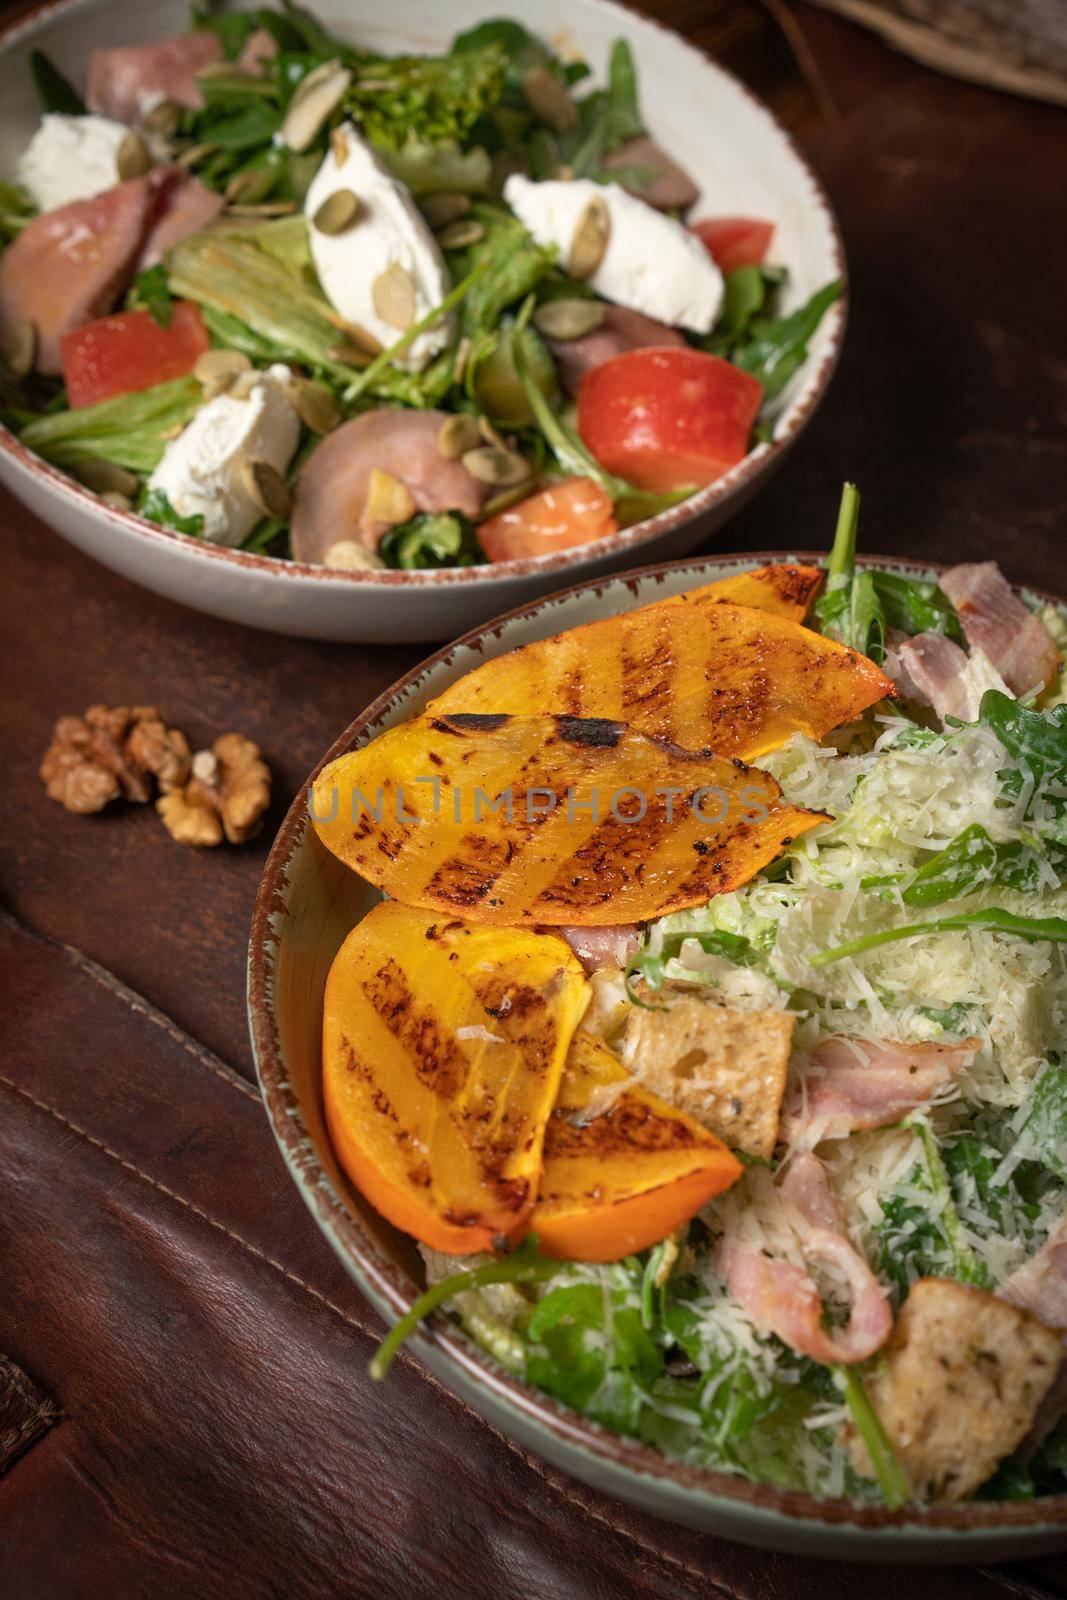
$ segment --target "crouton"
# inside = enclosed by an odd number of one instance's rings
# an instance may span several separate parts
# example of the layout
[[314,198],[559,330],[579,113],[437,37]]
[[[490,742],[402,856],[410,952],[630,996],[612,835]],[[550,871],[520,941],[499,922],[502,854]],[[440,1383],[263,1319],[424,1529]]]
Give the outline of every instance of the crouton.
[[[1056,1379],[1063,1354],[1060,1337],[1029,1313],[978,1288],[946,1279],[924,1278],[914,1283],[883,1353],[880,1369],[868,1381],[869,1395],[917,1499],[956,1502],[970,1497],[990,1476],[1000,1461],[1015,1451],[1029,1432],[1038,1407]],[[874,1476],[870,1459],[852,1424],[843,1433],[853,1466],[864,1477]]]
[[622,1050],[624,1062],[649,1090],[693,1117],[735,1151],[768,1159],[777,1141],[779,1112],[784,1090],[794,1022],[793,1016],[784,1012],[734,1009],[697,995],[677,993],[655,1009],[634,1008],[627,1021]]

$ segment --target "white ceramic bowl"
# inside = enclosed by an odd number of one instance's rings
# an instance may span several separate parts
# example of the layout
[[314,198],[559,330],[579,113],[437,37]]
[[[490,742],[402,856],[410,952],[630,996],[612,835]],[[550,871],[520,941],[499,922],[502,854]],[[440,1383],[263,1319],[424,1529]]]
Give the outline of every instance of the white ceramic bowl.
[[[785,393],[772,444],[758,446],[742,463],[679,507],[575,551],[447,572],[342,573],[222,548],[153,526],[132,514],[115,511],[25,449],[8,431],[0,428],[0,480],[51,528],[107,566],[154,591],[206,613],[281,633],[346,641],[395,642],[451,637],[492,616],[560,586],[646,560],[684,556],[739,511],[776,467],[826,391],[839,351],[846,316],[843,299],[825,316],[806,361]],[[582,53],[599,70],[615,37],[626,36],[635,52],[643,108],[652,132],[703,188],[693,215],[748,213],[776,221],[774,253],[791,271],[787,308],[845,272],[840,236],[828,200],[807,164],[766,107],[737,80],[680,37],[610,0],[544,0],[530,23],[564,52]],[[188,0],[52,0],[0,33],[0,175],[9,174],[38,121],[38,108],[25,63],[30,48],[46,50],[74,83],[83,84],[92,47],[151,41],[188,26]],[[328,27],[386,52],[440,50],[455,33],[503,9],[492,0],[395,0],[386,8],[365,0],[309,0]]]

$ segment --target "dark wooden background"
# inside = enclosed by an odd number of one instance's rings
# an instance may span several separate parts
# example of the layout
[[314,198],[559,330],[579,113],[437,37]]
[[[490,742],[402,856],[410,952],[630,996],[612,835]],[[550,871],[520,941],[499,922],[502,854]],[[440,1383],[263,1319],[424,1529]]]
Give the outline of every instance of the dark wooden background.
[[[277,777],[274,823],[323,749],[366,703],[416,658],[416,649],[327,646],[279,639],[214,622],[139,591],[74,552],[7,497],[1,497],[0,891],[7,914],[0,924],[0,1346],[43,1400],[35,1421],[29,1389],[5,1397],[24,1432],[8,1427],[0,1369],[0,1583],[4,1600],[248,1597],[665,1597],[892,1596],[1067,1596],[1063,1561],[905,1576],[747,1551],[622,1509],[525,1458],[404,1361],[381,1389],[364,1376],[377,1324],[303,1211],[277,1155],[254,1088],[244,1011],[245,936],[268,837],[243,851],[197,853],[172,844],[150,811],[78,820],[44,799],[36,769],[54,717],[94,702],[155,702],[199,744],[233,727],[261,743]],[[782,11],[816,84],[782,83],[788,114],[840,212],[853,279],[851,321],[842,365],[824,407],[773,484],[717,541],[717,550],[816,547],[826,543],[843,477],[862,486],[864,549],[924,558],[996,557],[1012,579],[1067,590],[1064,538],[1067,311],[1058,233],[1065,155],[1064,113],[939,78],[800,0]],[[719,42],[737,12],[733,59],[753,82],[778,71],[777,44],[736,7],[660,1],[655,11],[702,42]]]

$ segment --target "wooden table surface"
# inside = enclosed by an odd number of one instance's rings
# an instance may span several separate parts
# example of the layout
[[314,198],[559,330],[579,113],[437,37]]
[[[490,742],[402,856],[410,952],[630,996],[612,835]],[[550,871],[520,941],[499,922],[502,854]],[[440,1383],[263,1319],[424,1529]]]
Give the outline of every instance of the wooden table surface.
[[[76,819],[45,799],[36,771],[54,717],[95,703],[155,702],[199,745],[233,727],[258,741],[275,771],[274,824],[316,759],[358,710],[417,658],[417,649],[328,646],[276,638],[205,619],[131,587],[72,550],[9,498],[2,496],[0,795],[3,997],[0,1015],[0,1348],[15,1366],[0,1371],[0,1561],[4,1599],[221,1596],[529,1597],[846,1595],[862,1582],[869,1596],[1067,1595],[1064,1562],[907,1576],[753,1552],[629,1512],[525,1458],[405,1361],[379,1389],[364,1374],[378,1325],[306,1215],[277,1155],[255,1091],[244,1012],[245,935],[270,832],[248,849],[197,853],[172,843],[150,810]],[[833,114],[807,120],[800,135],[841,216],[854,293],[844,359],[827,401],[779,477],[717,540],[717,550],[824,546],[843,477],[862,487],[864,549],[929,559],[998,558],[1010,578],[1067,591],[1064,503],[1067,313],[1054,231],[1064,172],[1064,113],[934,77],[843,22],[797,2],[789,13],[833,103]],[[705,7],[663,0],[656,10],[699,40]]]

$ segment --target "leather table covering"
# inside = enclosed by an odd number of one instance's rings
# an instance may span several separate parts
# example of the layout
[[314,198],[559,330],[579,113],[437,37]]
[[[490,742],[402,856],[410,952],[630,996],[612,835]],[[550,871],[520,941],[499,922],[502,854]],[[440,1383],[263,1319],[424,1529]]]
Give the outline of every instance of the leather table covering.
[[[212,1600],[216,1596],[556,1600],[720,1596],[742,1600],[909,1596],[915,1600],[1067,1596],[1067,1562],[1057,1557],[997,1569],[893,1572],[755,1552],[627,1510],[525,1457],[403,1358],[380,1387],[365,1376],[379,1324],[315,1229],[277,1155],[254,1085],[244,1014],[245,937],[268,837],[243,850],[198,853],[173,844],[149,809],[77,819],[45,800],[36,769],[54,717],[97,701],[155,703],[199,745],[233,727],[260,742],[276,776],[272,825],[325,745],[420,652],[284,641],[214,622],[137,591],[68,548],[9,499],[2,498],[0,773],[0,1236],[0,1595],[5,1600]],[[863,547],[923,558],[997,557],[1010,577],[1067,591],[1064,509],[1067,319],[1050,228],[1065,156],[1063,114],[936,78],[846,24],[797,3],[789,12],[834,107],[799,130],[840,211],[855,295],[845,357],[827,403],[774,483],[719,539],[721,550],[825,544],[843,477],[863,488]],[[663,3],[659,12],[700,38],[702,6]]]

